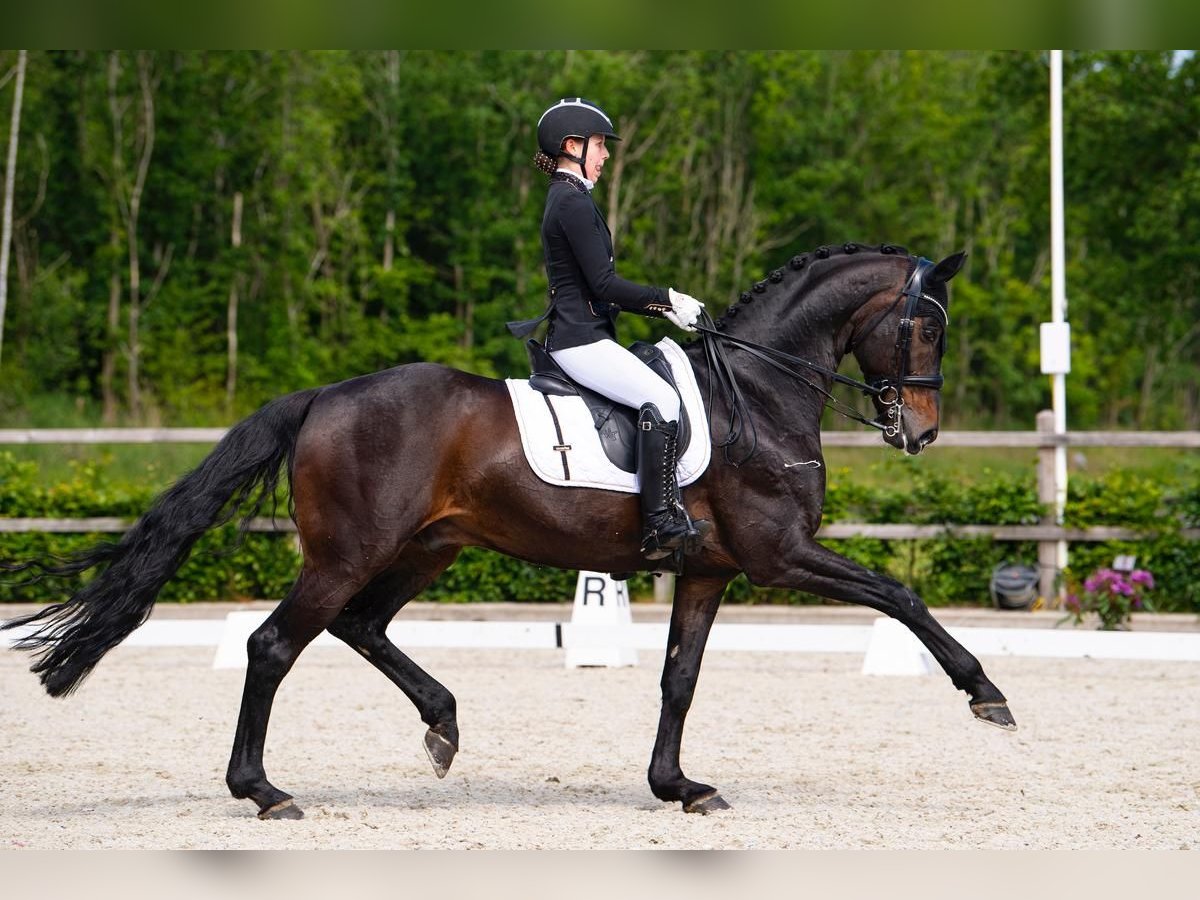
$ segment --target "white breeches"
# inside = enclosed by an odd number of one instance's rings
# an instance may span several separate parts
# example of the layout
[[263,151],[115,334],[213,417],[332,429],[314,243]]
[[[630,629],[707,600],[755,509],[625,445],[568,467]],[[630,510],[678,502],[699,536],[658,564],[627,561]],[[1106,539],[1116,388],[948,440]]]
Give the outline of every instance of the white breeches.
[[584,386],[620,403],[636,409],[647,403],[653,403],[666,421],[678,421],[680,412],[679,399],[673,387],[629,351],[612,340],[604,339],[590,344],[554,351],[550,355],[570,377]]

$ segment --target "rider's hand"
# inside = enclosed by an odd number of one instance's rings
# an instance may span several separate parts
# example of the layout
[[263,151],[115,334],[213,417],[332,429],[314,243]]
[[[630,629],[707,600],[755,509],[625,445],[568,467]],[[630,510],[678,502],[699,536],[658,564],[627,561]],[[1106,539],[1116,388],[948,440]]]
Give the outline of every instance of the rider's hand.
[[698,319],[704,306],[703,302],[699,301],[692,297],[669,288],[668,292],[672,309],[663,315],[678,327],[686,331],[695,331],[694,325]]

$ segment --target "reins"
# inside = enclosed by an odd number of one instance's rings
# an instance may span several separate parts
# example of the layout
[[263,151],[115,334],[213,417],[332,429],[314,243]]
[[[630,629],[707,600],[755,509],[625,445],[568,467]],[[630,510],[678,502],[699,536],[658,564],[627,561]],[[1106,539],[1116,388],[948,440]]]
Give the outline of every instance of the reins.
[[[725,358],[723,348],[710,338],[719,338],[735,345],[751,356],[801,382],[825,398],[824,404],[839,413],[862,424],[882,430],[884,426],[863,416],[840,400],[828,390],[810,380],[790,366],[800,366],[825,376],[836,382],[852,387],[870,396],[882,394],[889,385],[874,386],[841,374],[826,367],[774,348],[728,334],[715,328],[710,316],[706,312],[701,315],[705,325],[694,325],[695,330],[706,336],[703,342],[707,360],[711,363],[714,358],[718,360],[721,367],[713,370],[719,372],[728,371],[727,377],[716,379],[736,385],[732,370]],[[746,414],[731,412],[731,419]],[[721,446],[725,446],[732,434],[732,430]],[[741,396],[739,391],[735,400],[740,402]]]
[[[895,351],[895,378],[876,377],[867,382],[856,380],[834,370],[786,352],[720,331],[706,310],[701,312],[701,323],[693,326],[702,336],[702,343],[709,372],[708,412],[711,421],[715,386],[720,383],[729,402],[729,422],[726,437],[717,445],[723,448],[726,460],[736,467],[753,457],[757,447],[756,427],[732,366],[727,360],[724,348],[716,338],[734,345],[756,359],[799,381],[823,397],[823,405],[845,417],[893,436],[899,433],[903,403],[902,392],[906,384],[940,391],[943,383],[942,375],[912,375],[908,373],[911,343],[917,305],[923,300],[933,303],[944,328],[949,325],[945,307],[924,292],[924,278],[934,263],[920,257],[902,290],[890,306],[876,315],[850,345],[847,353],[863,341],[905,300]],[[887,406],[890,422],[886,424],[867,418],[792,367],[801,367],[878,399]],[[741,439],[743,428],[748,427],[754,438],[749,450],[740,460],[731,459],[729,448]]]

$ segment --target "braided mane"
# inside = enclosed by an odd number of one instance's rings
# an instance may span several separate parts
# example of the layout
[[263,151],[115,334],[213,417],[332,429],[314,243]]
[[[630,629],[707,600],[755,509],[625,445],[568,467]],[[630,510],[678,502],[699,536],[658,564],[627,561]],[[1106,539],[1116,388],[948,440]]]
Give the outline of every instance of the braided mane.
[[908,256],[907,248],[895,244],[865,245],[849,241],[841,245],[821,246],[808,253],[795,255],[789,259],[785,267],[774,269],[765,277],[740,294],[738,299],[730,305],[715,322],[716,329],[722,329],[728,324],[726,320],[737,316],[741,310],[759,298],[774,292],[774,286],[796,277],[803,278],[811,265],[832,257],[863,253]]

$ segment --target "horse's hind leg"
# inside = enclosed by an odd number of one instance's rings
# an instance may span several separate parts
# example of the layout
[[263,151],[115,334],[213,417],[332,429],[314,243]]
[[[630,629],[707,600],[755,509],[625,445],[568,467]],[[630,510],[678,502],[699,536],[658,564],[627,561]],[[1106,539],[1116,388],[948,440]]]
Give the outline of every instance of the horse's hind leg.
[[371,573],[365,573],[361,579],[334,584],[309,568],[305,568],[285,599],[251,636],[247,643],[248,665],[240,712],[227,774],[227,784],[234,798],[253,800],[259,808],[259,818],[302,818],[302,812],[293,804],[291,795],[278,789],[267,780],[263,764],[265,738],[273,701],[279,685],[303,649],[333,621],[349,597],[359,590]]
[[400,688],[417,709],[422,721],[429,726],[424,739],[424,745],[437,777],[444,778],[457,752],[459,740],[455,698],[449,691],[395,646],[386,635],[386,628],[399,609],[428,586],[456,558],[458,547],[435,554],[411,544],[403,553],[396,568],[380,576],[352,599],[328,628],[329,632],[349,645]]
[[677,582],[671,616],[666,657],[661,681],[662,705],[658,730],[648,774],[651,791],[662,801],[681,801],[684,811],[706,813],[729,808],[714,787],[684,777],[680,764],[681,742],[685,719],[693,698],[706,641],[728,580],[681,577]]

